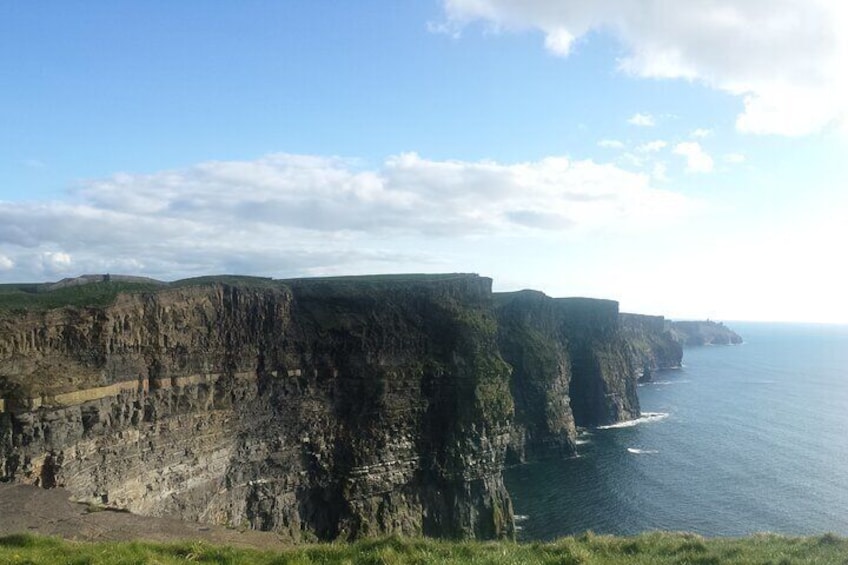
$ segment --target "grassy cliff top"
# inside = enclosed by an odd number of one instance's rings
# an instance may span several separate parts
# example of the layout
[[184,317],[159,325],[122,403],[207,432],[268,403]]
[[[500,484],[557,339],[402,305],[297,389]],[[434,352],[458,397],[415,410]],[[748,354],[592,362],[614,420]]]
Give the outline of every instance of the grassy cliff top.
[[315,544],[274,551],[244,549],[193,542],[170,544],[139,542],[82,543],[22,534],[0,537],[0,562],[13,564],[94,563],[100,564],[139,563],[173,564],[186,562],[240,564],[346,564],[350,563],[377,564],[497,564],[670,565],[769,564],[773,565],[845,563],[848,558],[848,541],[829,534],[817,537],[794,538],[771,535],[757,535],[741,539],[718,538],[706,539],[690,534],[654,532],[633,537],[596,536],[588,534],[547,543],[478,542],[455,542],[426,539],[403,539],[395,537],[351,543]]
[[50,283],[34,284],[0,284],[0,313],[7,311],[41,311],[68,306],[83,307],[106,306],[113,303],[119,294],[131,292],[151,292],[160,289],[164,285],[144,282],[130,282],[108,281],[56,288],[51,288]]
[[86,275],[53,283],[22,283],[0,284],[0,313],[12,311],[41,311],[64,307],[104,307],[113,303],[119,294],[130,293],[156,292],[160,290],[222,284],[251,288],[277,288],[289,286],[320,286],[331,285],[340,289],[357,289],[361,286],[371,287],[378,285],[446,281],[478,276],[473,274],[452,273],[448,274],[408,274],[374,275],[279,279],[237,275],[218,275],[197,277],[168,282],[145,278],[121,275]]

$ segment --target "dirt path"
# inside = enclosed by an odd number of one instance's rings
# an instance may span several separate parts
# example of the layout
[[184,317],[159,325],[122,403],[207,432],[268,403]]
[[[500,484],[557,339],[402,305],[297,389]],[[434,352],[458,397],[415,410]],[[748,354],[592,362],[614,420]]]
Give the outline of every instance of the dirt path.
[[166,542],[185,540],[202,540],[211,543],[263,549],[279,549],[290,547],[271,532],[241,531],[166,518],[145,517],[120,511],[105,510],[93,511],[87,505],[70,501],[70,492],[60,488],[45,490],[34,486],[0,484],[0,536],[27,532],[81,541],[116,541],[139,540]]

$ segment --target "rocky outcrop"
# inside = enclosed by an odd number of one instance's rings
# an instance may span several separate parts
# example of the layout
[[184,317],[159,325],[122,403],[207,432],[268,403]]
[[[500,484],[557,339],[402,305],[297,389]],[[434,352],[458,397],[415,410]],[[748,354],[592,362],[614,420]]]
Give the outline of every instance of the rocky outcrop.
[[[472,275],[410,275],[278,281],[232,277],[205,278],[163,285],[127,279],[84,277],[54,291],[39,287],[25,309],[0,314],[0,481],[66,487],[80,500],[124,508],[137,513],[273,531],[291,540],[350,538],[380,534],[491,538],[510,537],[514,531],[511,501],[501,478],[505,461],[574,455],[576,427],[603,425],[640,416],[635,381],[642,370],[679,363],[679,347],[669,343],[660,318],[620,315],[615,301],[580,298],[551,298],[532,290],[492,295],[490,279]],[[53,291],[79,302],[96,295],[99,306],[53,308]],[[73,295],[86,284],[106,285],[101,292]]]
[[669,330],[673,339],[682,345],[687,346],[720,345],[742,344],[743,338],[720,322],[708,321],[675,321],[670,323]]
[[203,521],[277,531],[293,539],[326,539],[384,533],[488,538],[512,535],[512,509],[501,476],[513,407],[508,388],[509,370],[497,350],[489,280],[474,275],[246,284],[205,284],[123,296],[106,308],[68,308],[4,316],[0,326],[0,389],[5,400],[0,419],[0,476],[6,481],[65,487],[79,498],[114,505],[147,515],[174,515]]

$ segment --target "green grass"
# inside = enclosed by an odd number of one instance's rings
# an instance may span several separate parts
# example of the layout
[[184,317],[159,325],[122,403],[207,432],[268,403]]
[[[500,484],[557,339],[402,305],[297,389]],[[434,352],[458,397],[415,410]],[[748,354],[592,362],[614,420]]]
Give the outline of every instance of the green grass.
[[112,304],[120,293],[154,292],[169,289],[222,284],[233,286],[257,288],[284,288],[291,284],[296,284],[301,287],[319,287],[330,283],[335,293],[350,290],[358,292],[376,286],[391,284],[440,281],[460,278],[468,275],[456,274],[401,274],[397,275],[377,275],[326,277],[280,280],[263,277],[232,275],[205,276],[179,280],[168,283],[115,281],[93,282],[50,290],[51,283],[30,283],[0,284],[0,313],[11,312],[41,311],[65,307],[104,307]]
[[146,292],[158,290],[161,286],[151,283],[111,282],[100,282],[62,288],[55,290],[46,290],[46,285],[32,284],[8,284],[0,285],[0,311],[41,311],[68,306],[81,307],[101,307],[111,305],[120,293],[139,292]]
[[262,277],[242,275],[210,275],[178,280],[167,284],[169,288],[180,288],[198,286],[206,286],[218,284],[223,284],[233,286],[261,288],[274,288],[282,286],[280,281],[267,277]]
[[114,543],[80,543],[27,535],[13,535],[0,538],[0,563],[19,564],[160,564],[189,563],[293,565],[326,564],[439,564],[652,565],[700,565],[731,564],[783,565],[804,564],[848,564],[848,540],[828,534],[818,537],[796,538],[773,535],[757,535],[745,538],[703,538],[690,534],[654,532],[633,537],[596,536],[590,533],[549,543],[457,542],[392,537],[346,544],[342,543],[297,546],[282,551],[262,551],[219,546],[198,542],[167,544],[140,542]]
[[0,284],[0,312],[17,312],[40,311],[66,307],[105,307],[113,304],[119,294],[129,293],[159,292],[167,289],[224,284],[235,286],[246,286],[258,288],[281,287],[282,283],[268,278],[230,275],[198,277],[180,280],[170,283],[111,281],[97,281],[50,290],[51,283]]

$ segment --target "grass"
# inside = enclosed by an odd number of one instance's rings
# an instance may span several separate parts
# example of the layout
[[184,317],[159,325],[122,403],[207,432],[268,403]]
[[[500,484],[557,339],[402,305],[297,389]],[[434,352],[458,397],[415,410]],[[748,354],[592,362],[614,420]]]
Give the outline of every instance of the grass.
[[46,285],[28,284],[8,284],[0,285],[0,312],[7,311],[41,311],[68,306],[81,307],[101,307],[111,305],[120,293],[157,291],[161,286],[150,283],[108,282],[99,282],[76,286],[71,286],[54,290],[45,290]]
[[848,541],[831,534],[816,537],[796,538],[765,534],[741,538],[704,538],[691,534],[655,532],[632,537],[597,536],[590,533],[549,543],[458,542],[390,537],[353,543],[314,544],[277,551],[265,551],[219,546],[198,542],[163,544],[143,542],[80,543],[25,534],[0,537],[0,563],[21,564],[160,564],[193,563],[280,565],[341,564],[437,564],[654,565],[686,565],[755,564],[759,565],[848,564]]
[[105,307],[114,303],[120,293],[132,293],[157,292],[167,289],[224,284],[235,286],[247,286],[259,288],[280,287],[281,283],[268,278],[231,275],[220,275],[191,278],[168,283],[114,281],[97,281],[50,290],[51,283],[0,284],[0,312],[13,312],[42,311],[65,307]]
[[232,275],[204,276],[180,280],[168,283],[115,281],[92,282],[50,290],[50,283],[30,283],[0,284],[0,313],[13,312],[42,311],[69,306],[74,307],[104,307],[113,304],[119,293],[154,292],[169,288],[180,288],[218,284],[256,288],[283,288],[290,284],[319,287],[325,284],[332,284],[335,292],[349,287],[358,291],[378,285],[449,280],[466,276],[461,274],[401,274],[397,275],[377,275],[326,277],[280,280],[263,277]]

